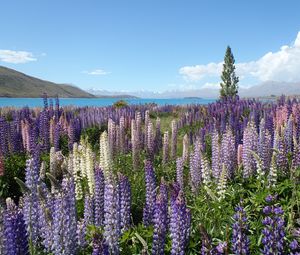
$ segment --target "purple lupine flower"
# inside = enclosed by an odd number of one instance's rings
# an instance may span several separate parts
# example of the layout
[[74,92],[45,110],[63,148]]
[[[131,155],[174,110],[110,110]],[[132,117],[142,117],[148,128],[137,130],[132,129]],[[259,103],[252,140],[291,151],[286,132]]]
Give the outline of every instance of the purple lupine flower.
[[294,140],[293,144],[293,148],[292,163],[292,168],[293,170],[297,169],[300,165],[300,142],[298,142],[296,137],[294,134],[293,140]]
[[145,172],[146,192],[146,196],[144,209],[143,214],[143,223],[146,227],[147,226],[151,225],[153,221],[153,215],[155,203],[156,191],[155,175],[153,167],[151,161],[146,161],[145,164]]
[[287,151],[286,148],[284,141],[284,137],[281,136],[279,130],[277,130],[275,134],[274,141],[274,146],[273,146],[277,151],[276,156],[276,160],[277,166],[280,170],[285,171],[288,169]]
[[119,254],[119,240],[121,232],[120,228],[119,205],[119,199],[118,190],[116,186],[111,182],[107,181],[105,181],[104,198],[104,232],[105,242],[108,247],[110,253],[113,254]]
[[248,236],[247,235],[248,229],[249,231],[249,226],[248,226],[246,213],[244,209],[241,205],[239,205],[235,208],[236,214],[232,217],[234,218],[234,222],[232,227],[233,231],[232,242],[232,250],[234,254],[241,255],[246,255],[250,254],[250,241]]
[[70,178],[64,177],[62,183],[62,190],[64,195],[63,200],[63,205],[62,203],[63,209],[63,233],[64,237],[63,241],[64,249],[65,254],[75,254],[77,249],[77,237],[76,233],[77,229],[77,216],[76,207],[75,188],[75,184],[73,178]]
[[101,168],[96,168],[95,171],[95,182],[94,197],[95,221],[95,225],[98,227],[103,226],[104,216],[104,177],[103,172]]
[[272,148],[271,139],[272,139],[271,136],[265,126],[266,126],[265,121],[264,119],[261,119],[259,130],[258,152],[259,153],[257,153],[262,163],[262,170],[266,171],[270,166],[271,158],[271,146]]
[[252,120],[251,122],[249,122],[245,130],[244,129],[243,139],[243,143],[242,160],[244,168],[243,169],[243,175],[246,179],[247,178],[254,174],[256,167],[256,162],[252,152],[253,151],[257,153],[258,137],[257,131],[253,122]]
[[156,120],[155,135],[155,153],[158,153],[160,149],[162,146],[161,128],[160,120],[158,116]]
[[182,157],[178,157],[176,161],[176,181],[179,185],[181,190],[182,189],[183,189],[184,184],[183,175],[183,159]]
[[193,193],[197,193],[198,191],[201,180],[201,169],[200,146],[200,142],[198,139],[194,145],[194,151],[191,153],[190,158],[190,183]]
[[170,228],[170,236],[172,241],[171,254],[174,255],[183,255],[189,239],[190,223],[191,218],[190,211],[191,210],[187,209],[186,204],[184,197],[183,192],[180,190],[176,199],[171,205]]
[[[265,227],[262,231],[263,236],[262,240],[263,248],[262,253],[265,255],[279,254],[278,255],[284,254],[284,244],[285,230],[284,232],[285,224],[283,214],[284,212],[280,206],[271,204],[264,207],[263,210],[265,217],[262,222]],[[274,203],[276,199],[276,196],[267,196],[266,201],[269,203]]]
[[212,160],[212,174],[214,178],[218,178],[221,172],[221,154],[219,140],[219,135],[217,131],[215,130],[212,134]]
[[125,121],[124,116],[121,116],[119,122],[119,147],[120,147],[119,149],[121,153],[125,153]]
[[21,210],[17,208],[13,201],[9,197],[7,200],[7,207],[3,215],[3,221],[4,243],[3,241],[4,254],[10,255],[21,254],[29,254],[26,228],[25,223],[23,218],[23,214]]
[[227,246],[228,246],[227,242],[221,242],[214,248],[213,253],[215,255],[221,255],[225,254],[225,253],[227,250]]
[[164,134],[163,139],[163,157],[162,162],[164,166],[168,161],[169,157],[169,135],[167,130]]
[[92,255],[109,255],[109,253],[108,248],[104,241],[102,234],[96,233],[95,233],[93,237],[93,242],[92,244],[93,248]]
[[38,239],[40,235],[39,216],[39,201],[37,191],[37,186],[40,181],[39,173],[40,167],[40,153],[39,146],[37,146],[33,158],[26,161],[26,166],[25,183],[29,190],[24,197],[24,205],[23,210],[24,218],[27,228],[29,235],[29,240],[36,246]]
[[177,128],[177,124],[176,120],[173,120],[171,123],[172,136],[171,141],[171,157],[172,159],[176,159],[177,151],[177,132],[178,132]]
[[290,250],[291,250],[290,255],[300,255],[300,246],[297,240],[295,239],[293,240],[292,240],[289,246]]
[[284,142],[286,149],[287,153],[292,152],[293,148],[293,130],[294,122],[293,117],[291,114],[286,125],[284,129]]
[[121,233],[122,233],[128,230],[130,226],[131,214],[131,190],[129,181],[127,177],[121,174],[119,174],[119,193],[120,207],[119,211],[120,215],[120,223]]
[[[56,255],[61,254],[75,254],[77,249],[77,226],[75,198],[75,186],[73,180],[70,178],[64,177],[62,184],[62,189],[55,194],[53,212],[52,216],[53,220],[52,224],[53,234],[52,252]],[[78,243],[81,245],[83,243]]]
[[60,136],[61,128],[60,123],[56,123],[55,127],[54,138],[54,147],[56,152],[60,150]]
[[153,219],[154,227],[153,237],[152,254],[155,255],[162,255],[164,254],[164,250],[167,231],[168,219],[168,194],[167,187],[163,179],[160,186],[160,191],[156,199],[154,213]]

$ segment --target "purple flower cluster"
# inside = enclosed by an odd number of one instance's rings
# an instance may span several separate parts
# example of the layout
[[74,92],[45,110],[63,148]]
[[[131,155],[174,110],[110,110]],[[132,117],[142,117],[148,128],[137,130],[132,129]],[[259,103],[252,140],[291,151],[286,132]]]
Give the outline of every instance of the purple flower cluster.
[[239,205],[235,208],[236,214],[232,217],[234,218],[234,222],[232,226],[233,233],[232,238],[232,250],[234,254],[241,255],[246,255],[250,254],[250,248],[249,250],[250,242],[249,238],[247,235],[249,228],[248,224],[247,223],[247,218],[246,213],[244,209],[241,205]]
[[265,255],[279,254],[278,255],[284,254],[285,222],[283,216],[284,212],[281,207],[274,204],[275,200],[276,200],[276,196],[269,195],[266,198],[268,205],[263,208],[263,213],[266,215],[262,222],[264,226],[264,228],[262,231],[263,238],[262,239],[263,248],[262,253]]

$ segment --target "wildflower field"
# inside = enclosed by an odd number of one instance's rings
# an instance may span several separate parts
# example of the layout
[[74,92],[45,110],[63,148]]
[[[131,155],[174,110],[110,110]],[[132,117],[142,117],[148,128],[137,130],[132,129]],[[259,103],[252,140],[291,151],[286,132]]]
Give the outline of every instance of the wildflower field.
[[58,97],[54,101],[44,96],[44,108],[0,108],[0,254],[24,255],[29,254],[94,254],[171,254],[175,255],[190,254],[216,255],[221,254],[277,254],[300,254],[300,103],[297,99],[282,97],[275,102],[266,102],[238,98],[217,101],[208,105],[166,106],[146,105],[118,105],[107,107],[60,107]]

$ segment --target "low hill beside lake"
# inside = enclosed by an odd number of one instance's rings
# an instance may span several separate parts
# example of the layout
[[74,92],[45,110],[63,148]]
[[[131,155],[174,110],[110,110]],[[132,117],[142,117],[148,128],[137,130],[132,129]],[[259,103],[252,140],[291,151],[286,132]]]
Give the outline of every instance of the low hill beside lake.
[[27,75],[23,73],[17,71],[6,67],[0,66],[0,97],[27,97],[32,98],[41,97],[45,92],[50,97],[54,97],[57,95],[63,98],[95,98],[95,96],[74,86],[66,84],[59,84],[47,81]]

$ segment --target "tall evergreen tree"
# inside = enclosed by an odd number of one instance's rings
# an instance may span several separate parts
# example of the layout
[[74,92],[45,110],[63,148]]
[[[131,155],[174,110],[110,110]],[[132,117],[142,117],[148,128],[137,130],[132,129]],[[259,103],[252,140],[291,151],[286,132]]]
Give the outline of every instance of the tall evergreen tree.
[[237,96],[238,92],[238,86],[239,78],[236,76],[235,71],[235,64],[234,66],[235,60],[231,50],[230,46],[227,46],[227,47],[224,59],[223,69],[221,77],[222,81],[220,85],[221,87],[220,94],[220,98],[223,99],[233,98]]

